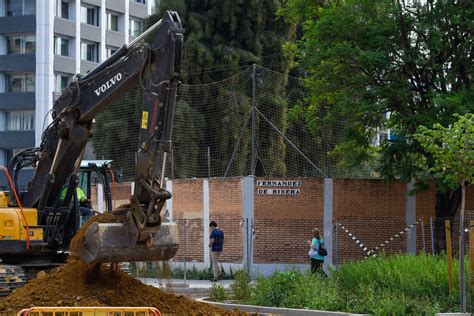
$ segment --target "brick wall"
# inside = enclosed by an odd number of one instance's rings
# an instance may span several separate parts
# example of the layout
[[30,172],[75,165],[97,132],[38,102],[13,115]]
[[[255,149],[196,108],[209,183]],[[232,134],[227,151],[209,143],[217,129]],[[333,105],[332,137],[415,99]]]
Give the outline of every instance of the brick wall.
[[[380,180],[355,180],[335,179],[333,190],[333,218],[346,227],[366,245],[371,249],[377,246],[386,239],[391,237],[405,227],[406,187],[405,183],[399,182],[392,184],[385,184]],[[366,255],[360,248],[347,234],[340,230],[339,233],[339,259],[342,261],[348,259],[357,259],[362,258]],[[392,242],[384,249],[388,253],[405,250],[406,238],[402,237]]]
[[[316,226],[323,230],[324,201],[324,181],[320,179],[299,178],[281,179],[302,181],[299,195],[257,195],[257,180],[270,180],[266,178],[255,178],[254,217],[255,238],[253,247],[255,263],[308,263],[306,240],[311,238],[311,229]],[[406,184],[402,182],[387,184],[380,180],[356,180],[334,179],[333,186],[333,220],[344,225],[368,247],[373,248],[405,227]],[[215,220],[224,231],[226,236],[224,250],[221,259],[225,262],[241,262],[243,258],[243,233],[246,225],[241,226],[242,214],[242,178],[228,178],[226,179],[210,179],[209,184],[210,220]],[[190,179],[188,180],[173,180],[173,215],[180,229],[181,247],[176,258],[180,260],[184,259],[184,251],[183,247],[185,218],[187,227],[187,261],[204,261],[203,179]],[[426,249],[431,250],[429,219],[435,215],[435,189],[433,185],[429,190],[416,194],[417,219],[423,218]],[[341,230],[334,230],[333,248],[333,261],[337,251],[339,261],[364,258],[364,254],[356,243]],[[115,198],[117,207],[121,202],[127,202],[131,192],[129,183],[116,184]],[[404,236],[391,242],[385,249],[385,253],[406,252],[406,238]],[[466,207],[466,224],[469,219],[474,219],[474,187],[470,187],[467,192]],[[421,224],[416,227],[417,250],[422,251],[423,245]],[[457,247],[457,236],[452,240]],[[95,189],[93,189],[93,203],[95,196]]]
[[211,179],[209,182],[210,220],[216,221],[219,227],[224,231],[225,237],[225,241],[222,253],[220,257],[220,262],[242,262],[243,258],[242,233],[242,226],[240,225],[242,218],[242,201],[241,178],[229,178],[225,179]]
[[204,231],[203,218],[196,218],[192,219],[186,218],[176,218],[174,219],[178,226],[179,230],[179,234],[180,246],[175,259],[179,261],[184,261],[186,253],[186,261],[190,262],[191,261],[202,262],[204,258],[203,249]]
[[[324,202],[323,196],[324,188],[323,190],[324,183],[323,179],[293,178],[286,180],[292,180],[301,181],[301,186],[293,187],[300,190],[300,195],[255,195],[254,205],[255,227],[257,233],[255,237],[254,248],[254,263],[274,263],[278,262],[293,263],[307,263],[309,246],[307,245],[306,240],[311,238],[311,231],[313,227],[319,227],[322,232],[323,226]],[[255,181],[255,190],[266,188],[257,186],[257,180],[271,180],[267,178],[257,178]]]
[[179,229],[181,246],[175,259],[180,260],[184,258],[184,248],[182,247],[184,238],[184,221],[186,218],[187,228],[187,259],[190,261],[195,261],[202,262],[204,259],[204,233],[203,204],[203,184],[202,179],[191,179],[187,180],[173,180],[173,217],[177,222]]

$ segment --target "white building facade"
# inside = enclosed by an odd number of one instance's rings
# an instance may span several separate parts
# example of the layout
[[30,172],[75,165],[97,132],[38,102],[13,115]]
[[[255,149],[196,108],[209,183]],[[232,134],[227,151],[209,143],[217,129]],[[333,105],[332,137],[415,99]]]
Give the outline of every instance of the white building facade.
[[75,74],[80,73],[84,74],[109,57],[123,45],[128,43],[141,33],[144,27],[144,19],[154,11],[155,0],[0,0],[0,165],[6,165],[17,150],[27,147],[38,146],[41,141],[42,132],[49,122],[48,113],[52,107],[54,100],[72,79]]

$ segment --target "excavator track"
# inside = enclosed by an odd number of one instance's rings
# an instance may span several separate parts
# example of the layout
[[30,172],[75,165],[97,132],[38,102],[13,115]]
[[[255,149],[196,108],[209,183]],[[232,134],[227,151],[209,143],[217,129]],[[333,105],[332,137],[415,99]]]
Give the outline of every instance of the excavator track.
[[21,287],[25,285],[28,279],[23,268],[17,266],[2,264],[0,264],[0,296],[6,296],[11,293],[15,289]]

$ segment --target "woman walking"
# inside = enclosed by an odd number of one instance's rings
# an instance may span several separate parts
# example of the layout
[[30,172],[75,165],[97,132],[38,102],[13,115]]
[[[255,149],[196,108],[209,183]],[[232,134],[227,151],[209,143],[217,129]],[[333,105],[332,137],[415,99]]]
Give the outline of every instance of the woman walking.
[[324,262],[324,258],[327,254],[324,244],[324,241],[318,228],[314,228],[312,231],[312,235],[313,237],[311,241],[309,239],[307,242],[311,248],[308,254],[310,256],[311,264],[311,273],[315,273],[317,272],[324,276],[322,268]]

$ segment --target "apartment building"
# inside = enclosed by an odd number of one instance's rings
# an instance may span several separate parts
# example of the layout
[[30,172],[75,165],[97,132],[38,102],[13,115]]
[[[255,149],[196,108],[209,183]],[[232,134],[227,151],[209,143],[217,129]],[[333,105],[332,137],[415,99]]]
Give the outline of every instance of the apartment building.
[[18,149],[40,145],[43,128],[49,123],[48,112],[52,107],[53,102],[60,92],[71,80],[76,73],[85,73],[107,58],[123,45],[131,41],[143,31],[144,19],[151,14],[155,4],[155,0],[0,0],[0,165],[6,165]]

